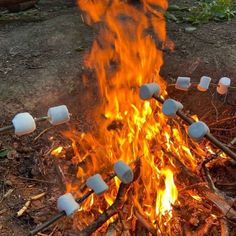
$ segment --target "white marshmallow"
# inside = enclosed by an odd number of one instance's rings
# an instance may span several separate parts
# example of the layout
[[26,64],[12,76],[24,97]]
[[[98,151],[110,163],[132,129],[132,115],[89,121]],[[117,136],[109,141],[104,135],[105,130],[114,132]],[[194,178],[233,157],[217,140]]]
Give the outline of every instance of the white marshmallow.
[[58,198],[57,203],[57,207],[60,212],[65,211],[66,215],[69,216],[70,216],[80,208],[80,206],[75,200],[71,193],[67,193],[63,195]]
[[226,94],[228,91],[228,89],[231,83],[231,79],[226,77],[223,77],[219,80],[217,88],[217,92],[222,95]]
[[121,161],[116,162],[114,166],[114,171],[119,179],[124,183],[127,184],[133,181],[134,175],[132,169],[124,162],[120,160]]
[[19,136],[31,133],[36,129],[36,124],[34,118],[27,112],[23,113],[20,113],[15,116],[12,121],[15,130],[15,134]]
[[211,132],[210,131],[208,127],[204,122],[200,121],[199,121],[197,122],[196,122],[190,125],[188,129],[188,134],[190,137],[191,138],[196,141],[201,141],[207,133]]
[[163,103],[162,110],[163,114],[168,117],[173,118],[176,116],[176,112],[179,110],[183,109],[183,105],[179,102],[173,99],[168,99]]
[[68,109],[65,105],[60,105],[62,106],[58,106],[49,108],[48,113],[49,122],[53,125],[57,125],[68,122],[70,119],[70,115]]
[[190,87],[191,86],[190,79],[191,81],[190,77],[178,77],[175,85],[175,88],[181,90],[187,91]]
[[89,188],[90,188],[98,195],[102,194],[103,193],[108,190],[108,186],[102,178],[100,174],[96,174],[92,176],[87,179],[86,184]]
[[147,100],[149,99],[155,94],[159,95],[160,93],[160,86],[156,83],[147,83],[149,84],[145,84],[140,87],[140,91],[139,95],[142,100]]
[[208,90],[211,80],[211,78],[206,76],[202,76],[200,80],[200,82],[197,87],[199,91],[202,91],[203,92]]

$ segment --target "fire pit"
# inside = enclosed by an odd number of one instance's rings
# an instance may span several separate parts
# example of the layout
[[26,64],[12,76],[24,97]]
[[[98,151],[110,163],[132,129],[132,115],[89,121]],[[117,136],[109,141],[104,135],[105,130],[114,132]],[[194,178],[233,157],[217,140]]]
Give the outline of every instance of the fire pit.
[[[229,148],[223,145],[209,133],[207,128],[199,137],[189,131],[192,141],[187,134],[188,126],[198,119],[186,116],[181,110],[185,106],[175,101],[169,101],[172,106],[176,105],[176,110],[169,112],[169,106],[163,114],[162,105],[167,98],[166,81],[158,74],[163,63],[163,50],[167,45],[168,39],[166,35],[164,13],[168,6],[166,0],[145,0],[136,7],[127,1],[111,1],[107,0],[89,1],[78,0],[78,4],[83,13],[83,19],[90,24],[96,24],[99,29],[98,35],[85,59],[85,63],[88,69],[96,75],[101,101],[94,115],[97,126],[97,131],[86,133],[80,133],[75,130],[65,132],[65,136],[71,140],[75,155],[71,159],[76,168],[76,179],[72,178],[66,179],[67,192],[72,193],[81,205],[79,210],[73,214],[73,227],[81,235],[113,235],[126,233],[128,235],[206,235],[210,232],[217,236],[216,232],[227,233],[225,219],[226,215],[232,220],[236,216],[235,212],[220,193],[215,188],[207,169],[207,163],[218,157],[227,158],[226,154],[235,160],[236,156]],[[130,164],[134,173],[134,181],[122,184],[112,171],[112,166],[120,160]],[[145,100],[141,100],[139,96],[139,90],[142,84],[152,83],[151,87],[160,90],[159,94],[144,92],[142,96]],[[97,191],[94,185],[99,177],[102,182],[102,177],[109,180],[109,190],[105,188]],[[47,226],[65,214],[63,212],[42,226]],[[204,135],[211,143],[202,140]],[[175,117],[176,114],[188,124]],[[96,180],[90,180],[91,176],[96,176]],[[30,234],[36,234],[38,228]],[[219,152],[220,147],[225,153]],[[88,187],[94,189],[88,191]],[[93,194],[93,191],[100,194]]]

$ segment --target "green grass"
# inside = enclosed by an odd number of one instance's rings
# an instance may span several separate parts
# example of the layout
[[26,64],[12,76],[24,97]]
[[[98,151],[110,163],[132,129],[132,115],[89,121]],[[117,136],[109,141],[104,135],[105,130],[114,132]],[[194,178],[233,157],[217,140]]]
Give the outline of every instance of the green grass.
[[166,15],[167,19],[175,21],[180,23],[183,22],[187,22],[195,25],[209,22],[210,21],[227,21],[233,18],[236,14],[236,0],[201,0],[199,1],[194,1],[194,6],[190,7],[180,7],[175,5],[170,6],[168,11]]

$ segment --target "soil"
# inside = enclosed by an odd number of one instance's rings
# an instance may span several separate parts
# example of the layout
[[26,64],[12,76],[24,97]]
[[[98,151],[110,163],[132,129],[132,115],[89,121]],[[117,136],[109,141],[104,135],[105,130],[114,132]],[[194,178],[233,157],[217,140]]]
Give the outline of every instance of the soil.
[[[93,28],[89,27],[83,23],[79,10],[70,3],[60,0],[41,0],[35,9],[17,13],[8,13],[3,9],[0,14],[0,127],[8,125],[15,114],[24,111],[28,111],[36,117],[44,116],[50,106],[66,103],[73,115],[74,122],[78,129],[83,130],[89,129],[90,124],[88,107],[91,111],[98,101],[95,79],[91,77],[91,81],[85,82],[81,76],[83,69],[83,58],[96,33]],[[12,235],[23,236],[38,224],[46,220],[55,212],[56,199],[63,191],[63,185],[57,163],[49,159],[47,153],[54,147],[58,146],[61,141],[68,142],[59,132],[67,127],[50,130],[44,135],[37,137],[44,129],[51,126],[46,123],[41,123],[34,134],[19,139],[10,133],[1,135],[0,148],[9,150],[7,157],[0,157],[0,235],[8,236]],[[206,75],[211,76],[216,84],[223,75],[232,78],[232,86],[236,86],[236,17],[230,22],[212,22],[197,27],[196,31],[190,33],[184,32],[187,25],[168,22],[168,36],[176,44],[173,52],[167,51],[164,55],[165,63],[160,74],[171,84],[179,76],[191,76],[193,82],[198,82],[201,76]],[[223,118],[236,115],[236,89],[231,89],[228,98],[220,97],[214,94],[214,88],[208,92],[202,93],[193,88],[187,92],[176,91],[172,85],[168,89],[170,96],[179,99],[192,114],[197,114],[203,121],[212,124],[213,132],[222,141],[226,143],[236,136],[235,121],[231,119],[226,122],[213,123]],[[47,195],[32,203],[31,207],[19,218],[15,217],[16,212],[21,209],[29,198],[45,191]],[[219,132],[218,128],[227,130]]]

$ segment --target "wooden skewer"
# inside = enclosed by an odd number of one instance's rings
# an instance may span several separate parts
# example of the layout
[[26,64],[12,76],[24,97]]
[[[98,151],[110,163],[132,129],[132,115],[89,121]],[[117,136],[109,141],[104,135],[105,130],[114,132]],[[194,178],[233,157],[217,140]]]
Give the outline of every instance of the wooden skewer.
[[[48,227],[55,222],[61,218],[66,215],[65,211],[63,211],[54,216],[50,219],[44,223],[40,225],[33,230],[29,232],[28,236],[30,236],[35,235]],[[92,194],[95,192],[92,190],[91,190],[86,193],[80,198],[76,200],[78,202],[76,203],[81,203],[85,200]],[[116,176],[117,175],[113,174],[104,180],[106,181],[104,182],[108,182]]]
[[[33,230],[29,232],[28,236],[30,236],[35,235],[48,227],[55,222],[67,214],[63,211],[54,216],[50,219],[44,223],[40,225]],[[76,200],[79,204],[83,202],[85,200],[92,194],[95,192],[92,190],[91,190],[86,193],[80,198]],[[113,173],[104,180],[107,183],[113,179],[116,175],[117,174]],[[139,157],[133,161],[128,164],[131,165],[140,161],[140,158],[143,156],[141,156]]]
[[[0,133],[7,131],[13,130],[14,128],[14,126],[12,125],[8,125],[10,126],[7,126],[0,128]],[[39,122],[48,120],[48,119],[47,115],[46,117],[35,118],[35,120],[34,118],[35,122]]]

